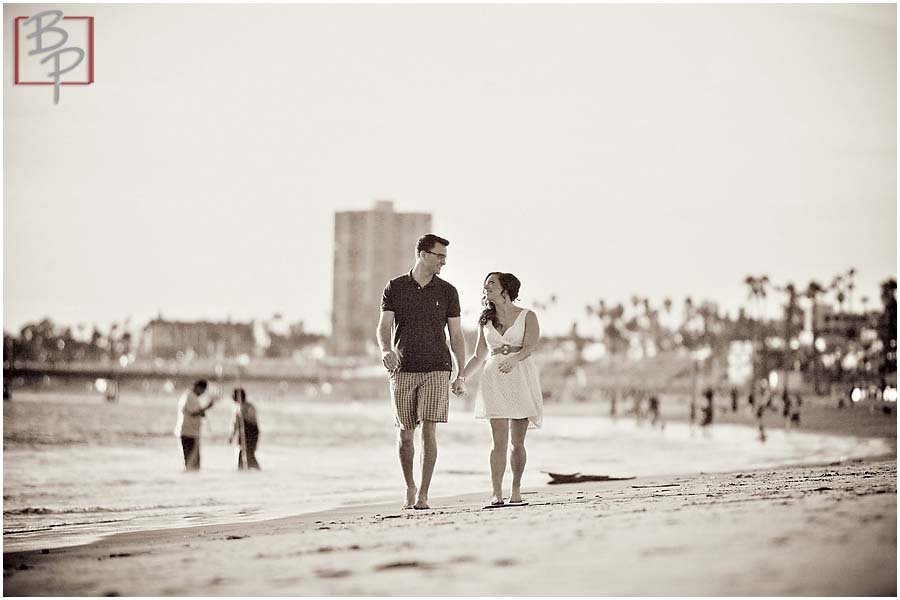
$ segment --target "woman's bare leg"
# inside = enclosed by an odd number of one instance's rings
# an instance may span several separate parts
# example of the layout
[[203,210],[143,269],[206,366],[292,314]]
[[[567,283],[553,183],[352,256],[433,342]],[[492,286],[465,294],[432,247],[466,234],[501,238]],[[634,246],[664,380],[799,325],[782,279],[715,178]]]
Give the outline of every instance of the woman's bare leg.
[[510,419],[511,443],[510,463],[513,476],[512,481],[512,489],[510,498],[510,502],[518,502],[522,501],[520,488],[527,457],[524,443],[528,427],[529,421],[526,417],[525,419]]
[[490,419],[492,437],[493,443],[490,455],[490,462],[492,485],[492,503],[499,503],[503,501],[502,487],[502,483],[505,472],[507,456],[506,456],[509,433],[509,419]]

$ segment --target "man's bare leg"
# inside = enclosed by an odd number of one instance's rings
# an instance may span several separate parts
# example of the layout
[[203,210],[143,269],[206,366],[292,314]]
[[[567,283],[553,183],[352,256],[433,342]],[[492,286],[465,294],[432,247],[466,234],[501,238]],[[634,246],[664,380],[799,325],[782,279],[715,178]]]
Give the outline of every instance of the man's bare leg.
[[416,501],[416,495],[417,491],[413,475],[414,455],[414,439],[415,429],[410,430],[398,430],[398,450],[402,471],[407,486],[405,502],[402,509],[412,509]]
[[504,418],[490,419],[492,439],[492,446],[490,454],[490,466],[492,486],[492,491],[491,504],[503,504],[503,499],[502,484],[505,473],[507,458],[507,452],[509,429],[509,420]]
[[437,456],[436,427],[436,422],[425,420],[422,423],[422,440],[423,444],[422,467],[422,479],[414,507],[416,509],[427,509],[431,507],[428,504],[428,494]]
[[524,442],[527,431],[529,420],[527,419],[514,419],[510,420],[511,437],[511,444],[510,461],[512,473],[512,489],[510,497],[510,502],[514,503],[522,501],[521,493],[520,489],[521,485],[521,481],[526,462],[526,453]]

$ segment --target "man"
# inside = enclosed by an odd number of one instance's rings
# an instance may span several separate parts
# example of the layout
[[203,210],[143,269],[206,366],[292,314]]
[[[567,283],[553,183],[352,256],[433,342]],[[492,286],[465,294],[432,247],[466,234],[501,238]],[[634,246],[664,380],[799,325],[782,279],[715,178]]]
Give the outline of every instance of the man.
[[237,441],[240,447],[238,458],[238,469],[252,469],[261,470],[256,458],[255,453],[259,437],[259,426],[255,406],[250,402],[246,400],[246,391],[242,388],[234,388],[232,397],[235,403],[235,413],[232,432],[229,438],[229,444]]
[[175,431],[175,435],[180,435],[186,471],[198,471],[200,467],[200,437],[202,421],[207,410],[212,407],[214,401],[211,397],[206,407],[201,407],[200,398],[206,391],[208,386],[206,380],[195,381],[191,390],[186,390],[179,400],[177,421]]
[[706,399],[707,404],[703,411],[701,426],[706,427],[712,425],[714,418],[714,411],[715,407],[714,402],[714,391],[711,387],[707,387],[703,394]]
[[[416,246],[416,262],[411,271],[390,281],[384,289],[382,300],[382,312],[377,331],[377,339],[383,355],[383,364],[390,374],[390,386],[396,425],[398,429],[398,453],[407,488],[406,497],[403,508],[428,509],[428,493],[437,455],[436,424],[447,422],[449,407],[449,380],[453,367],[444,329],[449,328],[450,343],[459,373],[465,362],[466,347],[460,323],[460,303],[456,288],[437,276],[446,261],[449,241],[433,234],[426,234],[419,239]],[[417,489],[413,476],[415,430],[421,423],[423,455],[421,482]],[[452,386],[454,394],[464,393],[464,377],[457,377]]]

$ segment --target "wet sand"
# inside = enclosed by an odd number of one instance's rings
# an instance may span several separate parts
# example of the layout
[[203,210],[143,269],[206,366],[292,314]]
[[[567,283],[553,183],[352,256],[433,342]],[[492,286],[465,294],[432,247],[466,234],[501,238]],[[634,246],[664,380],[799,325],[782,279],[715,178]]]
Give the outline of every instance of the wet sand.
[[4,595],[140,595],[144,596],[337,595],[503,595],[816,595],[896,595],[896,455],[863,461],[728,473],[643,478],[628,481],[569,484],[526,491],[527,506],[484,510],[485,494],[432,499],[432,511],[401,511],[398,503],[353,507],[271,521],[122,534],[84,546],[4,555]]

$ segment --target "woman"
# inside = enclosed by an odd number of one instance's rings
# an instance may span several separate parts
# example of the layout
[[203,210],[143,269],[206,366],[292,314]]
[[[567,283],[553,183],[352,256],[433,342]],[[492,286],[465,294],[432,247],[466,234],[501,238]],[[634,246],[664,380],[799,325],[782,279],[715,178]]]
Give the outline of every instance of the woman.
[[536,314],[514,304],[520,288],[520,281],[510,273],[490,272],[485,280],[483,303],[486,307],[479,319],[478,339],[475,352],[464,367],[463,376],[468,378],[485,362],[475,406],[475,417],[490,420],[493,443],[490,458],[493,491],[490,505],[499,506],[504,504],[502,484],[507,462],[507,446],[511,445],[510,462],[513,477],[509,504],[522,504],[520,487],[526,461],[524,442],[528,427],[539,428],[542,423],[542,396],[537,368],[531,357],[540,337],[540,330]]

